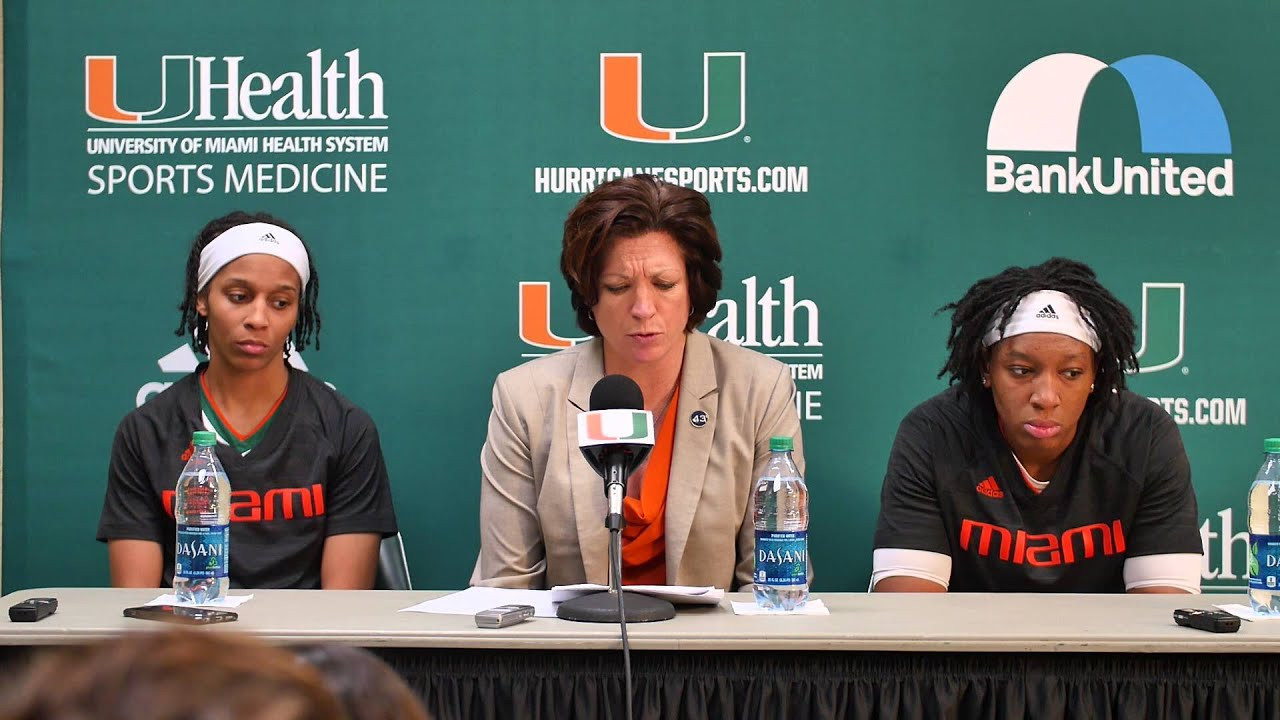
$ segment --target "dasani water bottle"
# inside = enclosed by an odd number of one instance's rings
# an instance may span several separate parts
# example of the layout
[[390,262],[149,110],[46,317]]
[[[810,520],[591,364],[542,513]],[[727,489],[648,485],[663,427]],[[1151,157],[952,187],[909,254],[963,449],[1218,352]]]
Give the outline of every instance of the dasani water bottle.
[[225,596],[228,588],[229,546],[229,523],[231,491],[228,479],[215,453],[216,436],[213,432],[196,431],[192,439],[193,453],[183,469],[177,483],[174,511],[177,526],[174,581],[174,591],[180,602],[203,604]]
[[770,441],[771,455],[762,475],[758,478],[754,494],[755,560],[754,593],[757,604],[761,607],[774,610],[790,610],[803,605],[808,595],[808,549],[807,542],[808,508],[807,487],[791,456],[793,442],[791,437],[773,437]]
[[1248,559],[1250,604],[1255,611],[1269,614],[1280,613],[1280,438],[1264,439],[1264,461],[1249,491],[1248,498],[1248,518],[1249,540]]

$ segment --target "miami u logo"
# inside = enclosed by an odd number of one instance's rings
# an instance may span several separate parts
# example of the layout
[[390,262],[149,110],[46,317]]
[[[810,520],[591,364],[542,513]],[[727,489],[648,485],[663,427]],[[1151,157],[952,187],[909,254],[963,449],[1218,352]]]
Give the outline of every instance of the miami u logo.
[[746,98],[745,52],[705,52],[703,56],[703,117],[699,123],[683,128],[659,127],[646,122],[642,113],[642,58],[640,53],[602,53],[600,59],[601,90],[600,95],[601,127],[609,134],[625,140],[650,143],[694,143],[718,140],[738,133],[745,126]]
[[1135,354],[1139,362],[1139,373],[1155,372],[1175,366],[1183,359],[1185,344],[1185,283],[1151,283],[1143,282],[1142,289],[1139,347]]
[[120,108],[118,103],[117,56],[106,56],[86,56],[85,61],[85,92],[86,112],[92,119],[115,124],[155,124],[169,122],[183,118],[191,114],[193,107],[193,57],[189,55],[163,55],[161,67],[161,94],[160,105],[154,109],[145,111],[128,111]]
[[519,283],[519,336],[522,341],[533,346],[553,350],[567,348],[589,339],[589,337],[571,338],[561,337],[552,331],[550,325],[550,283],[544,281]]
[[645,439],[650,437],[649,415],[642,411],[611,410],[591,412],[585,415],[586,439],[595,442],[608,442]]

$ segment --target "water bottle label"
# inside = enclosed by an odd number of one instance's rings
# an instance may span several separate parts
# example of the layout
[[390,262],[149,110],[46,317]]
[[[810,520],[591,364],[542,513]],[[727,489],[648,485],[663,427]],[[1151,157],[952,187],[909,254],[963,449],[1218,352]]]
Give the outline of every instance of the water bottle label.
[[178,524],[177,531],[176,566],[175,577],[190,579],[222,578],[228,575],[229,525],[190,525]]
[[807,531],[765,531],[757,530],[755,534],[756,544],[755,583],[772,586],[802,586],[808,583],[807,570]]
[[1280,591],[1280,535],[1251,534],[1249,536],[1248,565],[1250,590]]

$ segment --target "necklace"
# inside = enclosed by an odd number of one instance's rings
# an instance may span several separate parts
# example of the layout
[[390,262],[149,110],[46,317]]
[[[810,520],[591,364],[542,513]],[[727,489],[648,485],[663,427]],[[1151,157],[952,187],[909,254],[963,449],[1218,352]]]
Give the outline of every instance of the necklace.
[[654,413],[655,419],[655,425],[661,425],[661,421],[668,409],[670,403],[678,386],[678,382],[675,383],[659,405]]

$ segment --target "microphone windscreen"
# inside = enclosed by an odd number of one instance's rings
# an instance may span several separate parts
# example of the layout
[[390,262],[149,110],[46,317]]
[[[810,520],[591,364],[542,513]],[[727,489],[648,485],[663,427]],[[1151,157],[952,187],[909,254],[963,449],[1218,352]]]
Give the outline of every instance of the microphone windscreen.
[[642,392],[636,383],[627,376],[615,374],[603,377],[593,387],[590,396],[590,410],[594,411],[599,410],[622,409],[644,410],[644,404]]

